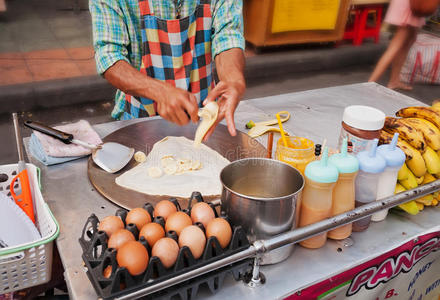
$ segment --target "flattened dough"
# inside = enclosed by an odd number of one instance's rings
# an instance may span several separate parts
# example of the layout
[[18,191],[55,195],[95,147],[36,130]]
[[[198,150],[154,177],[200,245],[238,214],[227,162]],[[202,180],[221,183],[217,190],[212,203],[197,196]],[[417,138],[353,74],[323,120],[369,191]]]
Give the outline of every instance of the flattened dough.
[[[188,198],[193,191],[199,191],[205,196],[220,196],[222,187],[219,177],[221,171],[229,162],[228,160],[212,149],[202,143],[199,148],[195,148],[192,141],[184,137],[166,137],[154,145],[145,162],[138,165],[126,172],[116,178],[116,183],[121,186],[139,192],[151,195],[157,195],[175,197]],[[158,178],[153,178],[148,176],[148,169],[154,167],[161,167],[165,174]],[[193,171],[185,172],[181,171],[189,167]],[[187,165],[187,161],[192,161],[191,165]],[[171,156],[170,160],[164,156]]]

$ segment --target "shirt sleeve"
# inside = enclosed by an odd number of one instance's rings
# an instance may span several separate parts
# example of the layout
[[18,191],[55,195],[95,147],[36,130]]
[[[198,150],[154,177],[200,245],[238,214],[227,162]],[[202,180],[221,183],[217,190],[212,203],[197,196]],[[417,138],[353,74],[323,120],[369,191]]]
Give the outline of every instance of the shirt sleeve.
[[243,4],[242,0],[217,0],[215,6],[213,14],[213,22],[212,51],[213,57],[224,51],[234,48],[238,48],[245,49],[245,42],[243,32],[243,17],[242,12],[243,8]]
[[119,1],[111,0],[90,0],[89,7],[92,18],[95,59],[98,73],[102,75],[105,71],[119,60],[123,60],[130,63],[128,56],[129,35],[124,22],[124,16],[119,6]]

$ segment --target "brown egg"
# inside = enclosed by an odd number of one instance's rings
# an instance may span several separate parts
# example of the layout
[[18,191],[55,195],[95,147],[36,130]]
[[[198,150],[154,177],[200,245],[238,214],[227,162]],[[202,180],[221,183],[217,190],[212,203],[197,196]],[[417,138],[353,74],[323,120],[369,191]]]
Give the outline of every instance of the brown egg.
[[203,224],[203,225],[205,229],[209,222],[215,218],[215,215],[213,209],[207,203],[203,202],[199,202],[195,204],[191,210],[191,218],[193,222],[193,224],[197,222],[199,222]]
[[129,231],[125,229],[120,229],[113,233],[112,235],[108,241],[108,246],[109,248],[113,248],[117,250],[127,242],[130,241],[135,241],[135,238],[133,234]]
[[144,237],[150,246],[151,247],[153,247],[156,242],[160,239],[164,237],[165,237],[165,232],[163,228],[160,224],[154,223],[149,223],[145,225],[144,225],[141,230],[139,234],[139,238]]
[[103,272],[103,277],[108,278],[110,278],[112,272],[112,268],[110,265],[106,267]]
[[201,229],[194,225],[192,225],[184,228],[179,236],[178,242],[180,247],[188,246],[195,259],[200,258],[203,253],[206,243],[206,239],[205,235]]
[[109,238],[113,233],[119,229],[123,229],[124,228],[124,224],[120,217],[114,216],[107,216],[100,221],[98,228],[98,230],[103,231],[107,234]]
[[177,207],[171,201],[167,200],[162,200],[155,206],[154,213],[153,212],[154,217],[161,216],[163,217],[165,221],[166,221],[169,216],[174,213],[177,212]]
[[152,256],[157,256],[160,260],[164,266],[165,268],[169,268],[173,266],[175,263],[177,259],[179,250],[179,247],[176,241],[170,238],[164,237],[166,238],[162,238],[155,243],[152,249]]
[[126,224],[130,224],[131,223],[135,224],[139,231],[146,224],[151,222],[151,217],[147,210],[146,210],[142,208],[134,208],[128,212],[126,219]]
[[165,229],[167,232],[171,230],[175,231],[180,236],[180,232],[186,227],[192,225],[192,220],[186,213],[178,211],[180,212],[176,212],[169,216],[167,220],[165,225]]
[[149,257],[148,253],[145,247],[140,243],[136,241],[129,241],[122,246],[117,252],[116,258],[119,266],[127,268],[129,273],[134,276],[142,274],[146,269],[148,265]]
[[215,218],[210,222],[206,228],[206,235],[208,238],[212,236],[215,236],[218,240],[222,248],[226,248],[228,245],[231,239],[232,234],[232,230],[230,225],[227,221],[222,218]]

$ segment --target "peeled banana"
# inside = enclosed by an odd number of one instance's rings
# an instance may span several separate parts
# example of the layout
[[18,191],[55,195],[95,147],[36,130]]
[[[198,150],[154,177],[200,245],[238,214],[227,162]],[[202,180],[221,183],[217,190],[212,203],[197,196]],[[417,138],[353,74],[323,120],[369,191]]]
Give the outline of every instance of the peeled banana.
[[[415,176],[419,177],[424,176],[427,170],[426,167],[425,162],[420,152],[409,144],[403,140],[399,139],[397,145],[405,154],[407,158],[406,163],[408,167],[412,172]],[[383,144],[389,144],[394,136],[383,130],[381,130],[380,141]]]
[[401,119],[390,117],[386,117],[385,121],[384,130],[392,134],[399,132],[399,138],[404,140],[412,146],[417,149],[423,152],[426,144],[423,134],[420,130],[404,121]]
[[424,119],[416,118],[402,118],[401,121],[406,124],[413,127],[418,130],[422,133],[427,145],[433,149],[434,151],[440,150],[440,130],[432,123]]
[[435,109],[431,107],[409,107],[399,110],[396,114],[396,116],[407,118],[413,117],[415,118],[419,118],[427,120],[431,122],[435,125],[440,128],[440,112]]
[[431,148],[430,147],[426,147],[426,151],[422,155],[422,156],[425,161],[428,173],[433,174],[435,174],[440,173],[440,159],[436,152]]

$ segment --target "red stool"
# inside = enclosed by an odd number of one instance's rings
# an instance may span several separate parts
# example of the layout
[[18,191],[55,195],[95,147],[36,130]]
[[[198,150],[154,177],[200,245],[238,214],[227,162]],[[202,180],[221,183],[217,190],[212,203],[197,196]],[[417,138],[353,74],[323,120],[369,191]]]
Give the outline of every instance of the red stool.
[[[362,44],[363,40],[366,38],[373,37],[376,43],[378,43],[380,35],[380,31],[382,23],[383,5],[360,5],[351,10],[354,15],[354,20],[353,24],[348,26],[344,34],[344,39],[348,39],[353,40],[353,44],[357,46]],[[369,26],[367,23],[368,17],[370,13],[374,13],[376,17],[374,26]]]

